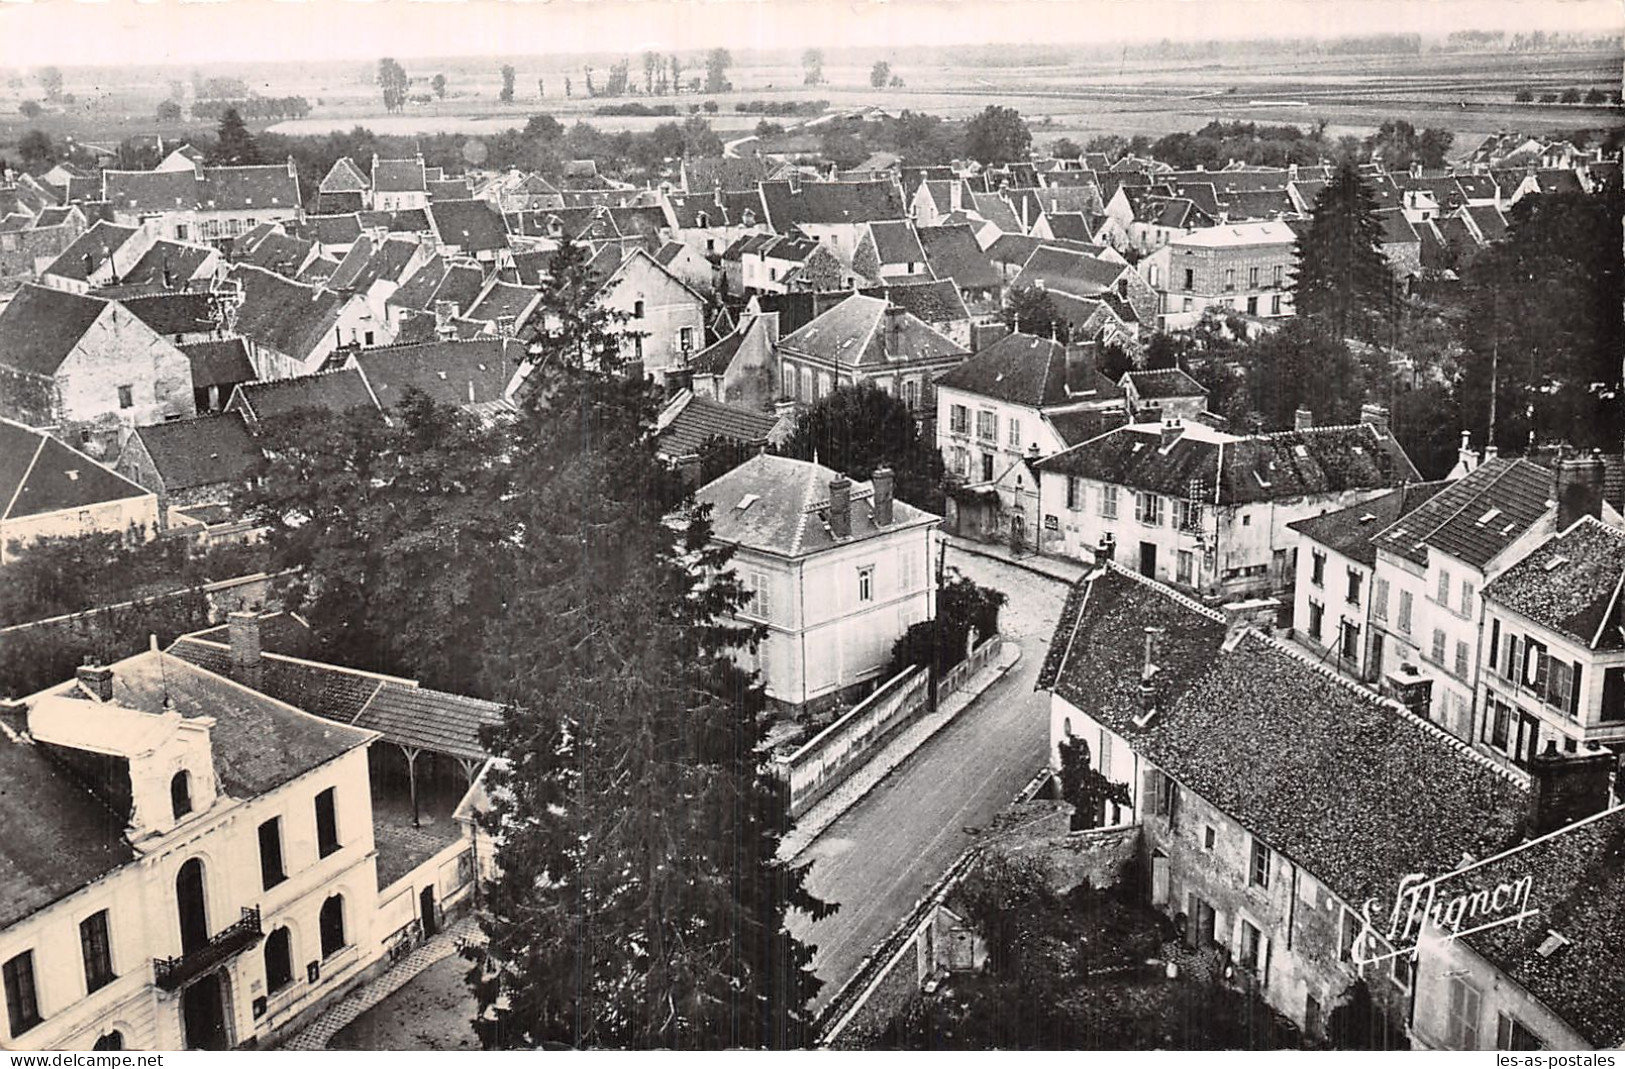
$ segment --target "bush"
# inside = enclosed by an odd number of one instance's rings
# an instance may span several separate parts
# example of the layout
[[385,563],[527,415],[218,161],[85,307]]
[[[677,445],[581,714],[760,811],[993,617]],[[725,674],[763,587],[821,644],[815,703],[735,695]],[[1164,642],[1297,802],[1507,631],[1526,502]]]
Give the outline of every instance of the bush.
[[1529,89],[1525,88],[1517,91],[1514,98],[1515,102],[1532,102],[1534,98],[1534,93]]
[[972,647],[997,634],[999,615],[1008,598],[1002,591],[980,586],[954,569],[948,569],[938,590],[936,619],[912,625],[894,645],[885,677],[890,678],[914,665],[934,668],[939,677],[963,661]]
[[1565,104],[1577,104],[1581,102],[1581,95],[1578,89],[1571,87],[1562,92],[1559,102]]
[[1598,105],[1607,103],[1607,94],[1599,88],[1594,87],[1586,92],[1583,102],[1589,105]]
[[678,113],[676,105],[667,104],[657,105],[650,105],[634,102],[614,105],[602,105],[594,108],[594,115],[602,117],[675,117]]

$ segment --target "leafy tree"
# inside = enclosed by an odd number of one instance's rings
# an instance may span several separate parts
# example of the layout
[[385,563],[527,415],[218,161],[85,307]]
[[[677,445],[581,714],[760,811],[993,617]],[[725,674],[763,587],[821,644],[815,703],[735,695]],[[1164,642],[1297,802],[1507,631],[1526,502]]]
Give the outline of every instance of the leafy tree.
[[1570,87],[1563,90],[1559,98],[1559,102],[1565,104],[1577,104],[1581,102],[1581,95],[1578,88]]
[[55,102],[61,99],[63,94],[64,80],[61,70],[55,66],[45,66],[37,73],[36,78],[48,101]]
[[1327,1041],[1336,1050],[1409,1050],[1409,1042],[1401,1028],[1388,1021],[1387,1016],[1379,1013],[1365,980],[1361,978],[1352,982],[1327,1017]]
[[823,68],[824,58],[822,50],[815,48],[809,48],[802,53],[802,65],[804,72],[804,85],[815,86],[823,83],[824,79]]
[[1392,281],[1379,247],[1380,230],[1373,198],[1352,161],[1344,161],[1317,197],[1306,229],[1299,233],[1295,247],[1297,266],[1292,285],[1296,312],[1341,339],[1356,331],[1365,334],[1368,317],[1380,315],[1388,305]]
[[1053,142],[1051,146],[1051,154],[1054,158],[1075,160],[1081,158],[1084,150],[1075,142],[1069,138],[1063,137]]
[[1521,103],[1528,102],[1532,102],[1534,98],[1533,92],[1527,88],[1521,88],[1515,93],[1514,100]]
[[943,462],[934,443],[922,437],[914,414],[902,400],[867,382],[855,386],[839,388],[805,409],[781,449],[785,455],[818,462],[857,480],[868,480],[876,468],[890,466],[896,475],[895,492],[898,499],[941,515]]
[[176,101],[171,99],[160,102],[156,110],[155,120],[164,124],[172,124],[180,122],[183,117],[182,106]]
[[57,147],[46,133],[37,129],[30,129],[18,141],[17,150],[24,169],[33,172],[43,171],[55,164],[60,158]]
[[741,465],[762,452],[760,448],[729,437],[714,435],[706,439],[700,447],[698,469],[695,477],[697,485],[703,486]]
[[499,101],[504,104],[511,104],[513,100],[515,79],[515,69],[512,65],[504,64],[500,71],[502,85],[499,94]]
[[1439,128],[1426,128],[1419,132],[1406,120],[1385,120],[1376,132],[1366,139],[1364,147],[1367,158],[1379,155],[1390,170],[1406,170],[1415,162],[1427,168],[1444,167],[1446,154],[1454,136],[1450,131]]
[[1608,98],[1606,93],[1599,88],[1593,87],[1586,92],[1583,102],[1588,105],[1598,105],[1607,103]]
[[1000,590],[981,586],[951,567],[945,570],[937,589],[936,611],[933,619],[912,625],[893,645],[885,676],[890,678],[914,665],[932,668],[937,679],[964,660],[972,648],[998,633],[999,615],[1008,597]]
[[572,95],[572,80],[567,74],[564,78],[565,93],[568,100]]
[[674,94],[680,92],[683,84],[682,77],[684,68],[682,61],[676,54],[671,54],[669,58],[670,79]]
[[733,62],[731,54],[726,48],[715,48],[708,53],[706,63],[705,93],[720,93],[730,91],[732,86],[727,77],[727,73]]
[[386,111],[392,113],[403,109],[406,102],[410,81],[404,69],[394,58],[386,57],[379,61],[376,81],[382,93],[383,101]]
[[682,124],[682,152],[691,157],[721,156],[723,148],[721,138],[714,132],[709,122],[697,115],[691,115]]
[[538,99],[545,99],[545,79],[538,78],[537,86],[538,92]]
[[[1237,344],[1229,361],[1232,374],[1239,372],[1244,393],[1232,392],[1220,403],[1225,416],[1268,430],[1292,429],[1297,409],[1306,408],[1313,412],[1317,425],[1335,425],[1356,422],[1367,387],[1368,372],[1341,339],[1301,317],[1294,317],[1277,330]],[[1370,376],[1384,374],[1387,369],[1374,369]]]
[[880,60],[873,65],[870,76],[871,86],[875,88],[883,88],[887,86],[891,77],[891,70],[888,61]]
[[642,56],[642,67],[645,79],[645,90],[650,95],[655,95],[657,78],[663,82],[664,66],[664,61],[661,55],[652,51],[645,51]]
[[1026,158],[1031,144],[1031,135],[1024,120],[1015,109],[997,105],[990,105],[968,122],[965,130],[964,147],[966,155],[984,165],[1012,162]]
[[523,137],[528,140],[533,140],[549,143],[561,140],[565,134],[565,129],[561,123],[550,114],[540,114],[531,117],[524,128]]
[[431,80],[431,88],[434,94],[437,99],[444,99],[447,91],[447,81],[446,76],[442,73],[437,73]]
[[528,361],[532,367],[560,366],[613,373],[621,369],[621,339],[633,336],[622,328],[629,316],[604,306],[601,299],[604,279],[590,269],[592,250],[566,234],[550,260],[548,274],[542,281],[536,325],[528,341]]
[[1120,809],[1130,807],[1133,803],[1127,784],[1112,782],[1105,774],[1092,767],[1090,748],[1082,737],[1070,736],[1058,744],[1061,762],[1059,775],[1062,799],[1073,805],[1072,829],[1079,830],[1101,826],[1105,816],[1105,807],[1109,804]]
[[254,165],[261,162],[258,148],[237,110],[231,107],[223,115],[217,128],[217,142],[212,156],[215,163],[230,166]]
[[[1120,135],[1109,134],[1096,136],[1088,141],[1085,146],[1085,151],[1102,153],[1114,159],[1131,150],[1128,141]],[[1144,151],[1142,148],[1133,151]]]
[[1013,332],[1019,332],[1038,337],[1053,338],[1064,343],[1070,340],[1070,323],[1058,312],[1052,297],[1043,289],[1029,284],[1013,287],[1008,293],[1001,315],[1004,323]]
[[19,112],[26,119],[31,121],[36,119],[43,113],[44,109],[38,101],[32,100],[25,100],[19,106]]

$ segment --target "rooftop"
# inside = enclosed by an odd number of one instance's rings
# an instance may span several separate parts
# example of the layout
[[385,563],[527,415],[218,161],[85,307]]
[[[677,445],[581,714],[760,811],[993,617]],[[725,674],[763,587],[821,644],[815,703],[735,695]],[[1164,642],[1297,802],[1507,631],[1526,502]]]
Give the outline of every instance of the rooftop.
[[887,300],[854,294],[782,339],[781,346],[809,356],[845,366],[864,366],[953,359],[964,351],[917,317],[901,309],[889,311]]
[[1527,460],[1492,458],[1444,489],[1429,501],[1380,532],[1374,540],[1380,550],[1392,552],[1412,562],[1426,565],[1430,548],[1435,548],[1481,570],[1552,510],[1555,479],[1551,471]]
[[1625,650],[1625,615],[1621,615],[1625,584],[1625,532],[1588,515],[1565,532],[1557,533],[1486,586],[1484,596],[1593,650]]
[[239,484],[248,479],[262,461],[261,452],[254,442],[240,413],[234,412],[153,424],[136,428],[134,433],[151,459],[167,492],[223,483]]
[[109,301],[30,284],[23,286],[0,312],[0,366],[35,375],[52,376],[85,334],[109,306]]
[[973,355],[938,379],[936,385],[1032,408],[1058,407],[1089,402],[1108,402],[1122,398],[1122,389],[1098,371],[1096,350],[1093,345],[1068,346],[1054,340],[1021,333],[1012,333]]
[[71,509],[84,508],[95,504],[148,496],[147,490],[48,434],[0,418],[0,499],[7,503],[0,511],[0,521]]
[[667,412],[662,414],[663,425],[658,435],[659,453],[674,458],[697,456],[706,442],[714,437],[726,439],[748,446],[764,446],[780,421],[776,416],[741,408],[692,394],[686,394],[674,400]]
[[1407,485],[1349,507],[1294,522],[1286,525],[1308,539],[1359,563],[1374,568],[1377,554],[1376,538],[1386,527],[1413,511],[1447,486],[1445,481]]

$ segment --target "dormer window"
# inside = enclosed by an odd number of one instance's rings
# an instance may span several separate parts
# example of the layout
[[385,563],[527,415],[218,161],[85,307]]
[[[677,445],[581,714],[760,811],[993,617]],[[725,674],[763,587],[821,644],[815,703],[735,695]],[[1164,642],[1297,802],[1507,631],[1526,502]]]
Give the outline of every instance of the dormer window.
[[183,770],[173,776],[170,783],[170,794],[173,818],[178,821],[192,812],[193,806],[191,794],[190,772]]

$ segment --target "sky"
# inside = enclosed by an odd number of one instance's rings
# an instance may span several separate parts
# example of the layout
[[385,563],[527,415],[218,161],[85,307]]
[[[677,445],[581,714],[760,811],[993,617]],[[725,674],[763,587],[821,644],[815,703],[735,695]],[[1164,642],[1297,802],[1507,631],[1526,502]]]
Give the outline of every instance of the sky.
[[1619,33],[1625,23],[1620,0],[184,0],[0,0],[0,67],[29,68],[45,63],[80,64],[362,59],[391,54],[404,58],[584,52],[698,51],[712,47],[794,49],[815,45],[831,48],[1037,42],[1047,44],[1173,38],[1308,36],[1386,32],[1440,33],[1468,28]]

